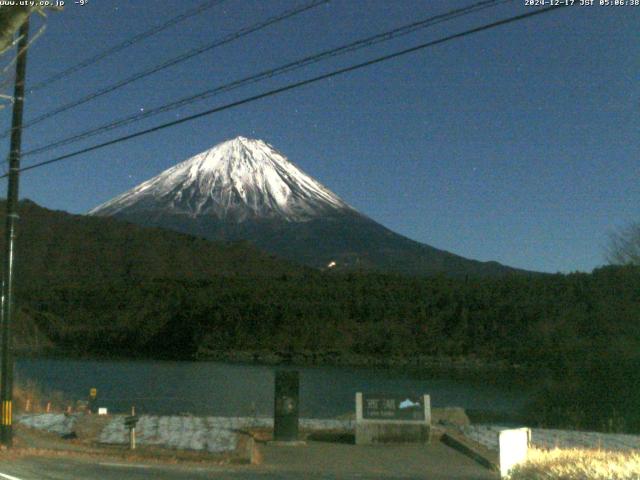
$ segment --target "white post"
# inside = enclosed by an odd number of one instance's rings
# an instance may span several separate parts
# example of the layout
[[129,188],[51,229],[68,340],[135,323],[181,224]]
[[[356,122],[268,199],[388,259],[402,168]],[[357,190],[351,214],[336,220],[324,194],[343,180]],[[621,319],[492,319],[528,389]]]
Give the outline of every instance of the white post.
[[[136,434],[135,423],[134,425],[130,430],[130,449],[133,450],[136,448]],[[132,406],[131,411],[131,416],[135,418],[135,408],[136,407]]]
[[424,412],[425,422],[427,425],[431,426],[431,412],[430,395],[424,395],[423,398]]
[[500,471],[501,478],[507,478],[511,469],[516,465],[526,461],[528,452],[528,448],[531,432],[529,428],[520,428],[516,429],[503,430],[498,433]]
[[356,395],[356,421],[362,421],[363,419],[363,396],[361,392],[357,392]]

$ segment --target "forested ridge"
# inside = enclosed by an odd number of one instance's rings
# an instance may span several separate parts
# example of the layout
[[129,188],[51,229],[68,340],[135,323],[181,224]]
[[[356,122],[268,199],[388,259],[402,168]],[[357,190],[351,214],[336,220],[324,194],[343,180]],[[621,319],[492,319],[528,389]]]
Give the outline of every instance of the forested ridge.
[[391,275],[308,273],[273,277],[219,277],[206,281],[166,280],[136,281],[86,285],[64,285],[25,290],[20,297],[23,311],[55,345],[73,354],[136,356],[182,359],[207,358],[207,354],[238,351],[274,352],[286,357],[300,352],[339,355],[366,355],[378,358],[409,358],[420,356],[471,358],[520,365],[535,373],[540,390],[539,404],[533,411],[540,424],[616,430],[639,430],[640,387],[640,267],[606,267],[589,274],[554,275],[531,277],[514,276],[495,279],[408,278]]
[[156,229],[146,229],[111,220],[48,211],[28,202],[22,204],[17,259],[17,298],[16,345],[32,352],[50,351],[77,355],[190,359],[224,357],[225,352],[273,352],[285,359],[300,353],[339,356],[412,359],[420,357],[462,358],[524,366],[538,394],[529,411],[531,422],[546,425],[640,432],[640,267],[604,267],[589,273],[546,275],[513,274],[499,277],[409,277],[380,273],[320,271],[299,267],[264,254],[247,244],[222,244]]
[[[303,274],[282,274],[274,277],[224,276],[198,281],[163,279],[114,281],[25,288],[20,301],[37,318],[48,316],[50,322],[40,322],[60,344],[73,348],[88,348],[108,351],[117,347],[154,353],[157,343],[153,334],[173,328],[182,332],[180,339],[162,333],[164,354],[185,358],[195,355],[200,347],[212,349],[331,350],[378,355],[408,355],[417,353],[456,356],[473,355],[489,358],[501,358],[513,363],[556,364],[572,351],[599,348],[612,343],[632,349],[639,329],[637,320],[640,306],[640,275],[637,267],[606,267],[589,274],[556,275],[532,277],[515,276],[496,279],[411,278],[377,274],[307,272]],[[83,330],[82,345],[74,346],[73,332]]]

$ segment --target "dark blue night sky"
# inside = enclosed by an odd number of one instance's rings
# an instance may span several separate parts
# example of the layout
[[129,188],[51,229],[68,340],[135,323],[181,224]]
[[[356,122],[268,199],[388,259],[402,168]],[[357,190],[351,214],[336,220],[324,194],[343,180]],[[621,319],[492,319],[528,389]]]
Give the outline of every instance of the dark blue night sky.
[[[640,218],[640,41],[640,6],[607,7],[597,6],[566,8],[484,32],[224,112],[23,174],[20,194],[48,208],[82,213],[165,169],[224,140],[239,135],[262,138],[357,209],[390,228],[413,239],[478,260],[495,260],[515,267],[552,272],[587,271],[603,264],[608,233]],[[154,75],[24,131],[24,151],[94,126],[333,47],[475,2],[469,1],[336,0]],[[227,0],[201,14],[26,98],[26,120],[182,53],[305,2],[301,0]],[[64,12],[48,14],[46,32],[30,47],[27,80],[32,85],[79,61],[200,4],[202,0],[91,0],[83,7],[68,1]],[[517,0],[290,74],[265,81],[63,148],[22,159],[26,165],[325,72],[533,9]],[[10,109],[0,112],[3,129],[9,125]],[[34,17],[32,33],[44,22]]]

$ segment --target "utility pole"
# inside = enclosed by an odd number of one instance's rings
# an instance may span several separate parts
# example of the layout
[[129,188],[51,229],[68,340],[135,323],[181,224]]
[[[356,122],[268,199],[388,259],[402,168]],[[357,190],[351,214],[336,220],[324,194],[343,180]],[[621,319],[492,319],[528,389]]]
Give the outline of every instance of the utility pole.
[[1,409],[0,428],[0,443],[8,447],[12,446],[13,435],[12,426],[13,363],[12,341],[13,291],[13,275],[15,251],[16,226],[18,218],[19,178],[21,147],[22,124],[29,25],[28,17],[19,29],[19,42],[17,48],[16,76],[14,90],[14,102],[12,118],[12,127],[9,160],[9,170],[6,207],[5,250],[1,297],[0,325],[1,329],[1,349],[0,392]]

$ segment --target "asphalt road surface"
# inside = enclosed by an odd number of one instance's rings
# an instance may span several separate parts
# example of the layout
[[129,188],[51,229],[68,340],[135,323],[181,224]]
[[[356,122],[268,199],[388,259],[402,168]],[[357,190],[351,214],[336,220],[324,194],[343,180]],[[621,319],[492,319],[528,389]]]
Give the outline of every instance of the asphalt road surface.
[[319,479],[370,480],[376,479],[483,480],[498,479],[496,472],[491,472],[463,455],[439,443],[418,447],[409,446],[385,447],[339,446],[314,442],[304,447],[282,447],[261,445],[262,464],[258,465],[239,465],[227,466],[205,465],[169,465],[157,463],[129,463],[122,461],[83,457],[46,456],[20,456],[13,459],[0,457],[0,480],[137,480],[146,479],[169,480],[188,480],[222,479],[241,480],[249,479],[268,480]]

